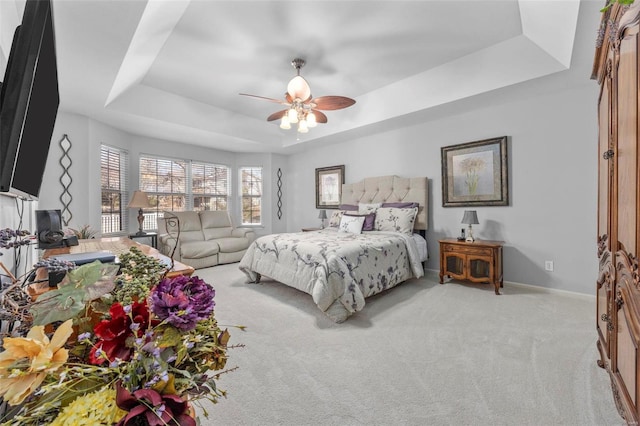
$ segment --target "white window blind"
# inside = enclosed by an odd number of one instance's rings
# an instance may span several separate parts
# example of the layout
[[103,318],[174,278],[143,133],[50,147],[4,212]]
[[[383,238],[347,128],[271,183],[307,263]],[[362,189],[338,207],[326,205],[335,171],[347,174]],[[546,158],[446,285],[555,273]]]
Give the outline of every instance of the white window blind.
[[227,210],[228,206],[229,186],[229,168],[223,165],[164,158],[142,155],[140,159],[140,189],[146,193],[153,208],[144,211],[145,219],[143,226],[144,230],[157,229],[157,217],[162,217],[163,211],[210,210]]
[[128,155],[127,151],[105,145],[101,145],[101,234],[108,234],[122,233],[128,231],[128,213],[126,208],[128,201]]
[[261,224],[261,208],[262,186],[262,167],[240,167],[240,188],[242,212],[242,225],[257,225]]
[[229,170],[227,166],[193,162],[191,166],[192,178],[191,177],[192,187],[193,206],[194,210],[227,210],[228,206],[229,180]]

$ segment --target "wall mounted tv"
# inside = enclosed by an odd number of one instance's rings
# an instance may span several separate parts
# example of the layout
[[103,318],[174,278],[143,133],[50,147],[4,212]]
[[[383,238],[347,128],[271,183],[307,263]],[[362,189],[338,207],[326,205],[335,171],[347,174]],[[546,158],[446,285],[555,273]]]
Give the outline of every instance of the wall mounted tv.
[[8,192],[29,198],[37,198],[39,194],[58,108],[59,98],[55,41],[51,0],[26,0],[22,22],[15,31],[0,94],[0,192]]

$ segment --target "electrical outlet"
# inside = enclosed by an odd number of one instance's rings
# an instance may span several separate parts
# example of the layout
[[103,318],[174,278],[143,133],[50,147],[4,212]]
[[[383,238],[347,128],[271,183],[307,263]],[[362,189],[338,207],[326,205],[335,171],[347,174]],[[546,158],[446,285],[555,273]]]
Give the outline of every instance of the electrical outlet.
[[545,260],[544,266],[546,271],[553,271],[554,269],[554,262],[552,261],[547,260],[546,262]]

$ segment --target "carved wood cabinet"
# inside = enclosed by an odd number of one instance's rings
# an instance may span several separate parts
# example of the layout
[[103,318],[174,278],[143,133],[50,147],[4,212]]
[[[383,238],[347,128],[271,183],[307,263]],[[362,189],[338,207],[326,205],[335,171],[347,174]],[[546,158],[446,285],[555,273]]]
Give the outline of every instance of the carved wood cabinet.
[[465,280],[477,283],[490,283],[494,285],[495,294],[500,295],[499,291],[503,284],[502,241],[477,240],[471,243],[454,239],[439,240],[440,254],[440,284],[444,284],[444,277],[448,276],[458,280]]
[[600,86],[598,105],[598,207],[597,252],[599,259],[599,271],[596,284],[596,327],[598,336],[597,345],[600,355],[599,365],[607,370],[610,376],[613,394],[618,410],[628,424],[637,424],[640,416],[640,294],[637,256],[640,251],[640,199],[639,94],[640,69],[638,52],[639,36],[640,0],[630,7],[617,4],[603,14],[598,36],[592,77]]

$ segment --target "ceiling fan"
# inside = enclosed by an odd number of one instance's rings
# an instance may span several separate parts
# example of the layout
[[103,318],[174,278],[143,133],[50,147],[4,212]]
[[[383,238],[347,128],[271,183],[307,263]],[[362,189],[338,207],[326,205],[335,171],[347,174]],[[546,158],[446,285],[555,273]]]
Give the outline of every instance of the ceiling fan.
[[290,64],[297,70],[297,75],[289,81],[285,95],[285,99],[283,100],[242,93],[239,95],[252,97],[286,105],[286,109],[271,114],[266,121],[273,121],[281,118],[280,127],[284,129],[290,129],[292,124],[298,123],[298,132],[303,133],[307,133],[309,128],[315,127],[319,123],[326,123],[328,120],[326,115],[320,110],[336,110],[346,108],[356,103],[356,101],[350,98],[341,96],[324,96],[316,98],[312,98],[310,88],[307,82],[300,74],[300,70],[305,64],[305,60],[296,57]]

